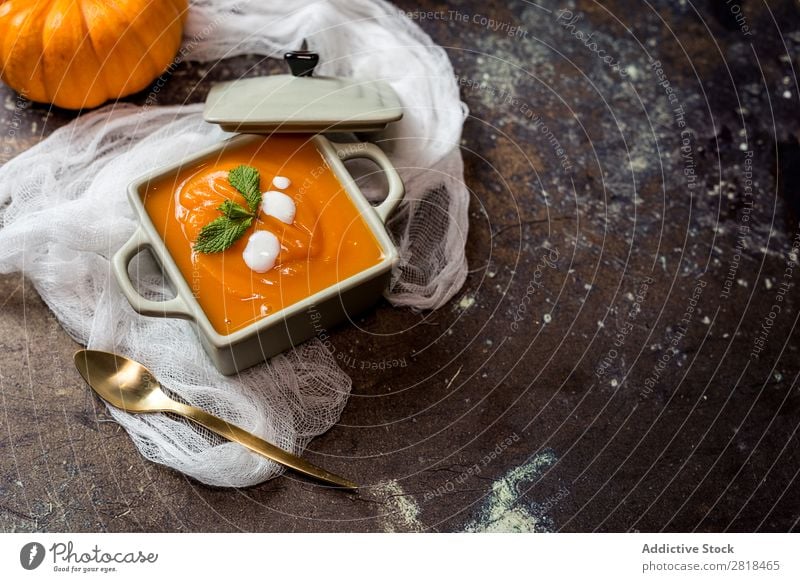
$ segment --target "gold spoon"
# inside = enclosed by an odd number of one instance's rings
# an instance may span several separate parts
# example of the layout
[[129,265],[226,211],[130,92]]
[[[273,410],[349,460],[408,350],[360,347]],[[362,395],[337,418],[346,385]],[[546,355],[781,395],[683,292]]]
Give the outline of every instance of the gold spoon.
[[200,409],[173,400],[164,393],[155,377],[142,365],[123,356],[107,352],[92,350],[79,350],[74,356],[75,365],[86,382],[106,402],[129,413],[170,412],[192,420],[223,437],[241,444],[252,451],[303,474],[313,477],[330,484],[353,490],[358,488],[357,484],[318,467],[265,441],[246,431]]

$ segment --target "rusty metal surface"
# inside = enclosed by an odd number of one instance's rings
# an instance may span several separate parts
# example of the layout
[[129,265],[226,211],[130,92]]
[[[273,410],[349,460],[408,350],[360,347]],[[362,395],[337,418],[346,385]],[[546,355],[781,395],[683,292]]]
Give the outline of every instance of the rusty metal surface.
[[[471,113],[462,135],[467,182],[471,190],[468,282],[450,304],[436,312],[419,314],[382,305],[355,326],[338,328],[331,341],[354,382],[353,394],[339,425],[312,443],[307,458],[366,485],[359,495],[338,494],[288,476],[246,490],[213,489],[143,460],[72,367],[73,344],[21,273],[0,276],[0,531],[453,531],[503,529],[533,531],[788,531],[798,529],[800,449],[798,441],[798,278],[790,247],[800,234],[798,223],[798,55],[800,19],[796,2],[740,2],[742,17],[723,3],[652,2],[575,2],[566,14],[558,2],[425,3],[425,11],[410,14],[450,55]],[[72,118],[72,114],[28,103],[1,87],[2,160],[29,147]],[[216,65],[181,64],[158,95],[159,103],[198,102],[214,81],[277,71],[279,64],[239,57]],[[147,91],[129,100],[144,103]]]

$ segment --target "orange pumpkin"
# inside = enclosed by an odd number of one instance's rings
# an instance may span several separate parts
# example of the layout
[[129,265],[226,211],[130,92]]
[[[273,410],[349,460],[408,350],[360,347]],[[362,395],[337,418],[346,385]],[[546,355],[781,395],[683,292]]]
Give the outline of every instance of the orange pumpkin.
[[122,97],[144,89],[169,66],[180,47],[188,0],[0,0],[0,78],[28,99],[71,109],[95,107],[110,99]]

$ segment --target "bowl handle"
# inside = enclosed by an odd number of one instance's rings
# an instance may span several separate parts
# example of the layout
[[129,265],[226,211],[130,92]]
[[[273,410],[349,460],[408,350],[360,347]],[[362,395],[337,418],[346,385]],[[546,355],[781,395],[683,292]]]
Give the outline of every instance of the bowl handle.
[[388,192],[382,203],[373,208],[384,224],[404,196],[405,190],[402,180],[391,162],[384,152],[376,145],[364,142],[355,143],[332,143],[338,156],[342,161],[359,158],[366,158],[376,163],[385,174],[388,184]]
[[118,283],[123,293],[135,311],[143,315],[153,316],[176,317],[188,319],[195,319],[184,302],[179,295],[172,299],[163,301],[155,301],[147,299],[137,292],[130,278],[128,271],[128,266],[131,260],[139,253],[147,248],[153,248],[143,228],[138,228],[128,241],[117,251],[113,258],[113,270]]

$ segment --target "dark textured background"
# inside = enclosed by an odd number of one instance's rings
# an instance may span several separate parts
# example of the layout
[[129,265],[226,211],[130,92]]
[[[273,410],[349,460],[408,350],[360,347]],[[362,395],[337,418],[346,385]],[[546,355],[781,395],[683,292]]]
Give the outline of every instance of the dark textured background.
[[[437,312],[420,314],[383,305],[362,319],[363,330],[343,326],[332,335],[335,348],[353,358],[353,394],[338,426],[312,443],[307,458],[365,484],[359,495],[341,494],[288,475],[243,491],[212,489],[143,460],[71,366],[75,347],[21,274],[0,276],[0,531],[370,531],[518,529],[542,531],[796,531],[800,514],[798,415],[798,268],[760,358],[750,358],[754,338],[774,303],[798,226],[798,53],[800,26],[797,1],[739,1],[752,34],[744,35],[725,2],[630,1],[563,3],[545,0],[538,5],[522,2],[424,3],[441,17],[420,22],[435,42],[447,47],[471,113],[463,132],[466,181],[472,193],[468,247],[470,278],[452,302]],[[159,103],[198,102],[214,81],[277,71],[281,63],[239,57],[219,64],[181,64],[159,95]],[[2,86],[2,145],[14,153],[28,148],[71,119],[72,114],[22,102]],[[754,207],[729,299],[720,296],[733,259],[744,202],[745,149],[753,153]],[[674,112],[648,61],[658,59],[685,112],[696,187],[689,189]],[[561,7],[581,15],[573,30],[584,30],[625,72],[625,79],[556,21]],[[684,337],[675,336],[698,279],[706,283]],[[628,317],[637,290],[647,277],[654,279],[637,317]],[[361,370],[361,362],[380,363],[384,358],[404,360],[407,365],[384,371]],[[520,28],[515,37],[480,25],[480,15]],[[660,357],[666,362],[651,392],[642,390]],[[554,266],[536,269],[548,248],[559,254]],[[571,169],[564,171],[552,140],[562,146]],[[613,342],[626,321],[633,326],[618,348]],[[148,91],[128,100],[143,103]]]

